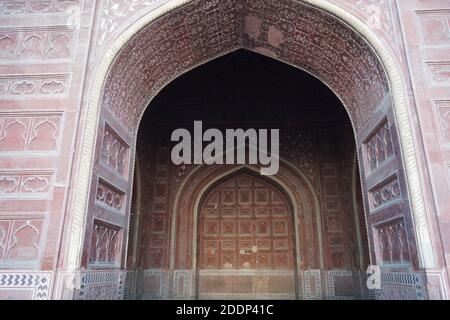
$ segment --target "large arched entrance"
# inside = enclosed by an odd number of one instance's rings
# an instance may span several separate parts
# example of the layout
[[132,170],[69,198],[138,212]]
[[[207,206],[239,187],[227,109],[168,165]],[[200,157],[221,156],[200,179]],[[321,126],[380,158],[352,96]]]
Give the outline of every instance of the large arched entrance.
[[[171,265],[185,266],[182,270],[175,270],[178,285],[172,294],[179,299],[185,296],[211,299],[215,298],[320,299],[328,296],[327,282],[330,273],[335,297],[348,298],[366,297],[361,286],[364,268],[369,264],[365,221],[361,193],[353,189],[359,182],[355,157],[356,150],[350,122],[344,108],[334,94],[318,80],[306,73],[274,60],[245,50],[238,50],[207,63],[178,78],[160,92],[151,103],[141,121],[136,148],[137,155],[134,185],[138,186],[133,193],[131,226],[140,226],[130,234],[128,261],[136,261],[128,267],[137,270],[143,280],[137,283],[137,297],[148,299],[169,297],[162,281]],[[202,119],[204,128],[216,128],[223,132],[231,128],[278,128],[280,133],[280,169],[274,176],[262,176],[257,165],[218,164],[176,165],[170,161],[171,148],[170,137],[175,128],[191,128],[194,121]]]
[[[148,104],[165,85],[188,70],[236,49],[244,48],[287,63],[311,73],[330,87],[343,103],[351,119],[357,144],[359,166],[361,174],[372,263],[384,266],[384,273],[399,272],[408,273],[421,268],[435,266],[427,219],[419,183],[417,165],[402,85],[393,61],[371,32],[355,19],[332,4],[322,0],[282,1],[261,0],[257,1],[199,1],[165,4],[137,22],[135,26],[122,34],[104,60],[93,83],[81,160],[85,165],[80,170],[75,200],[75,210],[69,242],[68,265],[72,268],[98,266],[106,268],[125,267],[125,259],[128,246],[129,220],[133,170],[137,130],[143,113]],[[192,276],[193,264],[183,258],[170,260],[167,273],[172,294]],[[120,239],[108,261],[97,261],[96,247],[91,245],[95,239],[95,229],[120,234],[116,239]],[[383,237],[387,234],[394,243],[387,248],[408,248],[409,255],[386,255]],[[115,195],[120,206],[101,205],[103,190],[109,189]],[[172,231],[181,225],[179,212],[173,212]],[[183,243],[191,243],[194,235],[189,229],[184,231]],[[334,283],[342,276],[342,272],[331,272],[327,277]],[[175,249],[178,245],[172,239],[170,245]],[[342,256],[338,251],[333,255],[338,258]]]

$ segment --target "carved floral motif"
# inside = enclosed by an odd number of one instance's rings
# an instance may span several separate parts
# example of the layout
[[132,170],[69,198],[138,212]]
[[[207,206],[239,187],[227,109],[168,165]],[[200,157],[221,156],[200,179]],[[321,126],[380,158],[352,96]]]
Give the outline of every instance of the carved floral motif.
[[[110,72],[104,89],[103,102],[127,128],[135,129],[141,114],[151,96],[155,94],[170,80],[191,67],[225,52],[243,46],[251,50],[289,62],[310,72],[325,80],[340,96],[345,103],[358,128],[366,123],[372,111],[384,97],[388,89],[383,69],[378,59],[364,41],[350,29],[331,16],[308,7],[301,3],[286,0],[282,1],[262,0],[236,3],[235,0],[224,1],[193,1],[172,14],[161,18],[147,27],[131,40],[130,45],[122,50]],[[241,19],[248,15],[255,17],[262,30],[271,26],[271,42],[263,37],[255,38],[241,28]],[[202,26],[209,21],[216,21],[215,28]],[[176,32],[170,32],[169,28],[176,28]],[[321,26],[312,30],[311,26]],[[184,39],[195,39],[188,42]],[[296,18],[295,23],[289,22]]]
[[61,13],[68,12],[74,7],[78,7],[80,4],[80,0],[26,0],[18,1],[7,0],[0,2],[0,15],[20,15],[27,14],[50,13]]
[[102,163],[113,170],[121,176],[123,176],[128,173],[126,172],[128,164],[129,148],[113,129],[106,125],[103,136],[102,151]]
[[0,114],[0,153],[9,151],[22,152],[40,151],[41,152],[56,151],[59,133],[59,128],[61,121],[61,115],[54,114],[44,115],[20,115]]
[[106,206],[118,211],[122,211],[124,207],[123,208],[124,202],[124,193],[104,182],[101,180],[99,180],[96,196],[96,200],[100,203],[106,205]]

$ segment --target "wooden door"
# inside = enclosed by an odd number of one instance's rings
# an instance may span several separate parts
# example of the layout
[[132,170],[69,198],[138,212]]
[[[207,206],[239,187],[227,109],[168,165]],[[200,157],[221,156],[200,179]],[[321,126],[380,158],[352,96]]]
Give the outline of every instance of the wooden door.
[[199,298],[295,298],[295,256],[293,219],[289,202],[283,194],[276,186],[250,174],[243,174],[228,179],[216,186],[206,194],[201,204],[199,212],[199,253],[198,258],[199,280]]

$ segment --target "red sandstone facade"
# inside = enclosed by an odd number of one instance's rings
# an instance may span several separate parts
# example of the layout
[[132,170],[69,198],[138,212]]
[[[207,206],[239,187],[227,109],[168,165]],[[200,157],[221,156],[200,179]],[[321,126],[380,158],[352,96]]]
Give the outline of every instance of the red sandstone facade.
[[[283,1],[199,0],[195,1],[139,0],[3,0],[0,7],[0,299],[86,299],[258,297],[316,299],[344,299],[376,297],[380,299],[449,299],[450,219],[450,0],[323,0]],[[281,173],[272,179],[261,178],[254,166],[173,167],[166,146],[156,138],[177,123],[156,129],[148,142],[139,141],[138,129],[148,104],[164,87],[189,70],[242,48],[292,65],[316,77],[330,88],[344,105],[352,125],[356,151],[342,146],[331,152],[327,142],[343,133],[323,126],[306,132],[291,132],[289,148],[281,152]],[[381,266],[381,291],[366,290],[364,272],[368,263]],[[305,146],[305,135],[318,143]]]

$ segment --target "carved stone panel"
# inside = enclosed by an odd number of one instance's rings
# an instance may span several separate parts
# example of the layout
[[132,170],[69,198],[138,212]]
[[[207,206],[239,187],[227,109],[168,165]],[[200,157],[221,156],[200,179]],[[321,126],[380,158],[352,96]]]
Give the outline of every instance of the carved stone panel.
[[402,219],[380,225],[375,228],[376,235],[375,235],[377,246],[377,254],[379,261],[383,264],[409,264],[411,260],[410,259],[409,243],[408,242],[407,231],[404,220]]
[[14,100],[32,98],[59,98],[66,97],[69,91],[70,83],[70,74],[39,74],[41,75],[25,76],[9,75],[0,77],[0,99]]
[[39,261],[41,254],[41,240],[43,236],[44,228],[44,219],[20,219],[2,218],[0,215],[0,267],[17,268],[35,266]]
[[127,172],[129,159],[129,146],[125,142],[110,126],[106,124],[104,129],[102,147],[101,162],[120,176],[124,177],[127,176]]
[[401,195],[399,183],[397,176],[395,175],[380,184],[369,190],[369,195],[370,207],[372,211],[396,199],[400,198]]
[[122,228],[99,221],[95,219],[94,223],[91,242],[91,246],[89,258],[89,263],[92,265],[111,266],[116,266],[120,264],[122,240]]
[[48,28],[39,27],[34,29],[12,29],[0,30],[0,64],[23,63],[32,63],[46,61],[46,62],[59,61],[67,61],[71,59],[74,51],[75,35],[75,29],[66,27]]
[[450,144],[450,101],[436,101],[435,104],[435,111],[437,118],[437,126],[439,129],[440,137],[441,135],[441,140],[443,144],[449,146]]
[[418,16],[420,21],[420,25],[421,39],[424,44],[430,46],[440,45],[444,44],[448,44],[450,36],[450,10],[444,11],[419,11]]
[[393,156],[393,151],[391,135],[388,123],[385,120],[368,138],[365,143],[365,155],[367,162],[369,171],[368,173],[372,172],[388,160]]
[[123,213],[125,205],[125,193],[117,188],[108,183],[102,179],[99,179],[96,195],[96,199],[97,203],[108,208],[118,212]]

